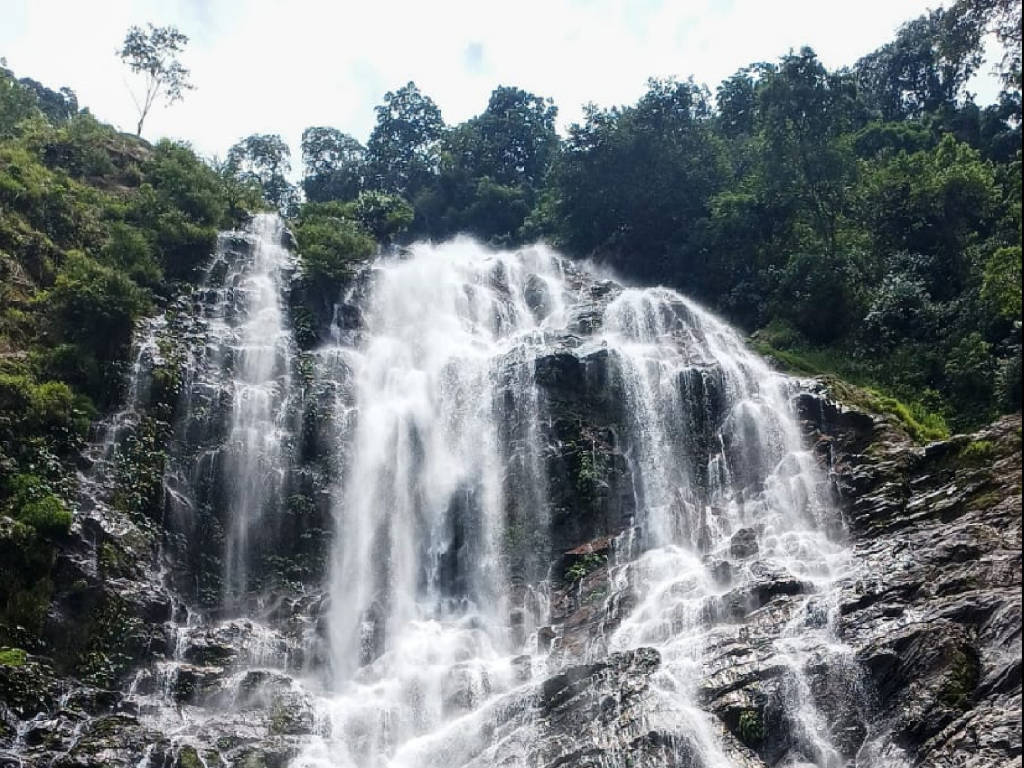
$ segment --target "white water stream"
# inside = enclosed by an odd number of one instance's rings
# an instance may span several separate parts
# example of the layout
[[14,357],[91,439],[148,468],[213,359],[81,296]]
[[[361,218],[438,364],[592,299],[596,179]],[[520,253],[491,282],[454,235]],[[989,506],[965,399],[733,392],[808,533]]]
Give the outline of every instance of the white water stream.
[[[818,466],[804,445],[789,404],[790,382],[770,370],[725,324],[671,291],[626,289],[601,309],[600,330],[567,344],[571,307],[588,302],[585,280],[571,279],[558,256],[542,248],[495,254],[465,240],[438,247],[416,246],[410,256],[378,263],[363,309],[366,327],[361,345],[323,352],[344,359],[357,380],[346,442],[353,458],[336,503],[338,531],[331,588],[330,634],[333,654],[333,692],[322,700],[324,731],[295,763],[302,767],[417,768],[496,764],[514,768],[534,767],[529,716],[514,717],[528,708],[535,681],[558,670],[531,632],[513,632],[510,615],[530,609],[511,588],[505,552],[521,543],[510,536],[510,518],[529,529],[531,547],[548,544],[541,434],[546,418],[533,364],[559,344],[581,356],[606,348],[624,400],[628,449],[636,496],[638,541],[612,570],[612,582],[640,596],[637,606],[605,642],[610,651],[654,645],[665,660],[658,676],[662,715],[686,722],[700,766],[730,766],[710,716],[700,710],[697,697],[704,648],[717,622],[708,620],[709,609],[726,592],[709,570],[714,561],[732,562],[732,588],[762,577],[765,568],[826,594],[833,578],[846,567],[847,551],[823,532],[830,514]],[[837,766],[806,693],[795,683],[794,706],[806,724],[804,765]],[[730,555],[731,536],[748,528],[760,551],[755,564]],[[802,632],[796,619],[784,642],[788,658],[798,658]],[[504,720],[521,723],[499,740],[493,725]],[[527,623],[531,630],[547,620],[534,611]]]
[[[715,649],[743,639],[760,590],[797,596],[761,647],[780,664],[795,745],[779,764],[792,768],[841,768],[843,764],[805,675],[808,664],[845,655],[832,633],[831,585],[851,567],[820,468],[804,442],[790,402],[794,384],[769,369],[726,324],[671,290],[620,288],[586,273],[544,247],[496,253],[465,239],[380,260],[345,300],[361,317],[357,330],[336,328],[335,341],[315,351],[315,378],[333,387],[338,475],[331,497],[335,527],[323,627],[329,653],[319,657],[250,619],[263,556],[273,553],[293,457],[296,354],[285,304],[293,258],[281,244],[283,224],[268,214],[225,239],[201,293],[202,348],[190,370],[181,407],[204,434],[196,454],[179,457],[186,468],[168,487],[173,515],[189,517],[220,503],[225,511],[221,615],[240,618],[207,627],[195,613],[177,629],[174,653],[154,673],[140,673],[130,691],[153,727],[181,744],[201,746],[209,712],[175,698],[182,670],[201,682],[210,671],[187,661],[187,646],[230,636],[238,652],[223,698],[228,728],[248,728],[233,696],[254,677],[280,682],[314,704],[314,734],[304,738],[293,768],[535,768],[542,765],[546,723],[537,706],[541,683],[570,665],[600,661],[613,652],[653,646],[662,658],[642,720],[650,731],[679,734],[687,762],[666,753],[664,767],[731,768],[740,764],[719,719],[703,707],[701,684],[722,662]],[[556,406],[541,369],[558,357],[600,367],[609,420],[633,491],[630,516],[607,551],[607,593],[598,596],[602,628],[574,652],[551,608],[558,556],[548,468],[556,452]],[[611,730],[579,736],[605,751],[600,768],[627,765],[627,749]],[[292,654],[319,659],[296,680]],[[594,452],[585,471],[597,476],[611,468]],[[245,238],[248,248],[232,250],[230,237]]]

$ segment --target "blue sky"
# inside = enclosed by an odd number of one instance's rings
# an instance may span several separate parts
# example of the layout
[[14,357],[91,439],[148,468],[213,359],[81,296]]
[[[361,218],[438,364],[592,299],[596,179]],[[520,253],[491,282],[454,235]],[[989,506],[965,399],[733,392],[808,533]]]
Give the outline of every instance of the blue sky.
[[[130,24],[175,24],[192,39],[182,59],[197,88],[175,107],[155,109],[143,132],[150,140],[163,136],[189,140],[204,154],[223,156],[231,144],[249,133],[280,133],[291,146],[297,163],[300,132],[309,125],[331,125],[366,140],[383,94],[413,80],[439,104],[448,123],[460,122],[484,109],[490,91],[499,84],[518,86],[555,99],[563,126],[579,118],[585,102],[607,106],[632,102],[643,92],[648,76],[693,76],[712,87],[740,67],[755,61],[773,60],[790,49],[810,44],[830,67],[845,65],[891,39],[899,24],[941,3],[904,0],[519,0],[110,0],[0,0],[0,54],[19,76],[30,76],[53,87],[68,85],[97,116],[131,131],[135,125],[134,105],[127,89],[134,82],[114,54]],[[984,103],[998,90],[987,77],[974,86]]]

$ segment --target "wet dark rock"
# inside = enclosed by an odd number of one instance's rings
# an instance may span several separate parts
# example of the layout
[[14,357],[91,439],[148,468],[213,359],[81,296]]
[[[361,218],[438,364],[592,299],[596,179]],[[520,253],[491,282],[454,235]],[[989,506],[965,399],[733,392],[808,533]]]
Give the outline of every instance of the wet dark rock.
[[[976,435],[917,448],[876,425],[874,439],[864,450],[862,435],[835,442],[835,456],[862,576],[842,585],[839,630],[867,674],[877,727],[891,733],[889,749],[902,748],[920,765],[953,766],[968,752],[975,766],[1008,766],[1021,755],[1021,576],[1020,415],[1002,419]],[[991,445],[991,458],[982,466],[961,457],[967,444]]]
[[757,532],[751,528],[745,528],[736,532],[732,537],[730,541],[730,553],[733,558],[741,559],[750,557],[754,555],[758,552],[758,540]]

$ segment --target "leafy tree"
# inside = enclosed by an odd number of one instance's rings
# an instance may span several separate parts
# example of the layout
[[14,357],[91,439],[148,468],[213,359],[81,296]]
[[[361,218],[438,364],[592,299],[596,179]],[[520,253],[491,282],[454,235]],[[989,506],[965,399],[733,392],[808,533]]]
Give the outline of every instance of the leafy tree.
[[954,7],[954,12],[964,17],[968,23],[973,23],[979,38],[983,32],[993,32],[1003,47],[1004,53],[999,68],[1006,88],[1019,96],[1021,91],[1022,51],[1022,0],[958,0]]
[[350,200],[355,198],[363,187],[366,170],[366,150],[358,141],[336,129],[328,127],[309,127],[303,131],[301,147],[304,170],[302,185],[307,201],[326,202],[332,200]]
[[937,147],[909,154],[901,153],[892,158],[866,167],[864,180],[860,188],[863,216],[878,250],[882,252],[905,252],[927,254],[936,258],[930,273],[931,288],[936,297],[947,298],[962,290],[971,268],[967,247],[979,232],[987,233],[991,225],[998,195],[993,169],[976,151],[947,134]]
[[813,231],[827,254],[836,252],[840,221],[847,208],[849,191],[855,178],[857,168],[848,136],[860,123],[859,106],[853,81],[849,74],[828,72],[811,49],[805,48],[798,53],[786,55],[778,67],[765,73],[763,85],[758,89],[758,125],[764,149],[761,181],[764,193],[782,206],[790,196],[801,211],[806,211]]
[[132,72],[144,76],[144,91],[141,98],[132,93],[139,116],[136,135],[140,137],[145,119],[161,94],[168,105],[173,104],[183,99],[185,91],[195,88],[189,81],[189,70],[183,67],[176,56],[187,46],[189,38],[173,26],[157,27],[150,23],[147,31],[135,25],[130,27],[118,54]]
[[774,315],[789,320],[807,339],[819,344],[831,343],[845,335],[863,312],[859,287],[863,282],[863,266],[856,257],[843,253],[826,256],[815,254],[798,254],[791,257],[782,272],[779,287],[775,295]]
[[413,81],[398,90],[384,94],[384,103],[376,107],[377,121],[367,145],[371,184],[373,188],[412,197],[436,175],[437,169],[439,143],[445,132],[445,127],[440,110],[433,100],[421,93]]
[[37,113],[37,105],[32,93],[24,84],[15,79],[10,70],[3,66],[4,60],[0,59],[0,139],[7,138],[15,135],[17,126],[23,121]]
[[986,298],[995,304],[1000,314],[1007,319],[1020,321],[1022,314],[1022,248],[1018,246],[998,248],[986,261],[984,271],[983,292]]
[[354,219],[381,244],[389,244],[412,224],[414,216],[413,210],[405,200],[398,196],[369,190],[360,194],[350,207]]
[[555,127],[556,108],[551,101],[518,88],[501,86],[492,92],[487,108],[479,115],[448,131],[441,145],[438,175],[427,188],[419,191],[414,200],[417,216],[414,234],[439,238],[448,237],[457,232],[467,232],[492,242],[514,242],[536,201],[559,143]]
[[861,59],[855,68],[860,89],[869,106],[887,120],[915,117],[955,107],[964,87],[982,62],[981,29],[959,5],[949,9],[935,9],[902,26],[895,40]]
[[78,113],[79,109],[77,97],[74,91],[66,87],[62,87],[57,92],[30,78],[20,78],[18,82],[34,95],[37,107],[51,123],[57,123],[66,122]]
[[570,126],[569,137],[553,171],[556,200],[554,208],[558,238],[571,252],[597,255],[630,274],[646,280],[659,280],[689,287],[695,282],[699,253],[692,240],[698,222],[708,217],[711,198],[719,192],[727,177],[723,144],[712,130],[709,94],[691,81],[651,80],[646,94],[635,106],[601,110],[592,105],[586,107],[584,123]]
[[495,183],[508,186],[527,186],[534,188],[541,183],[558,144],[555,122],[557,110],[552,101],[535,95],[518,88],[501,86],[493,91],[484,112],[463,125],[450,142],[455,162],[465,166],[473,178],[489,178]]
[[727,137],[734,138],[753,134],[755,127],[757,104],[757,85],[761,75],[769,69],[768,65],[752,65],[737,72],[724,81],[718,88],[716,94],[717,112],[717,123],[720,131]]
[[291,170],[289,146],[277,134],[255,134],[241,140],[229,149],[227,160],[227,166],[232,176],[246,183],[254,183],[260,187],[266,200],[280,211],[285,212],[296,203],[296,195],[294,187],[288,182],[287,175]]

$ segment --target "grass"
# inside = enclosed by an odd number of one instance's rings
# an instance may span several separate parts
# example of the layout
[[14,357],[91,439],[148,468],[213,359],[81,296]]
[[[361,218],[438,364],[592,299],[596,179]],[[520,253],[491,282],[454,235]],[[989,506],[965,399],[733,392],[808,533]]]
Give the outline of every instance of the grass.
[[831,395],[841,402],[878,414],[895,416],[911,438],[920,443],[924,443],[947,439],[950,435],[950,429],[943,415],[918,402],[901,400],[872,379],[866,368],[837,350],[802,349],[798,351],[777,349],[762,339],[755,338],[752,342],[753,349],[760,354],[774,359],[783,371],[796,375],[822,377]]

